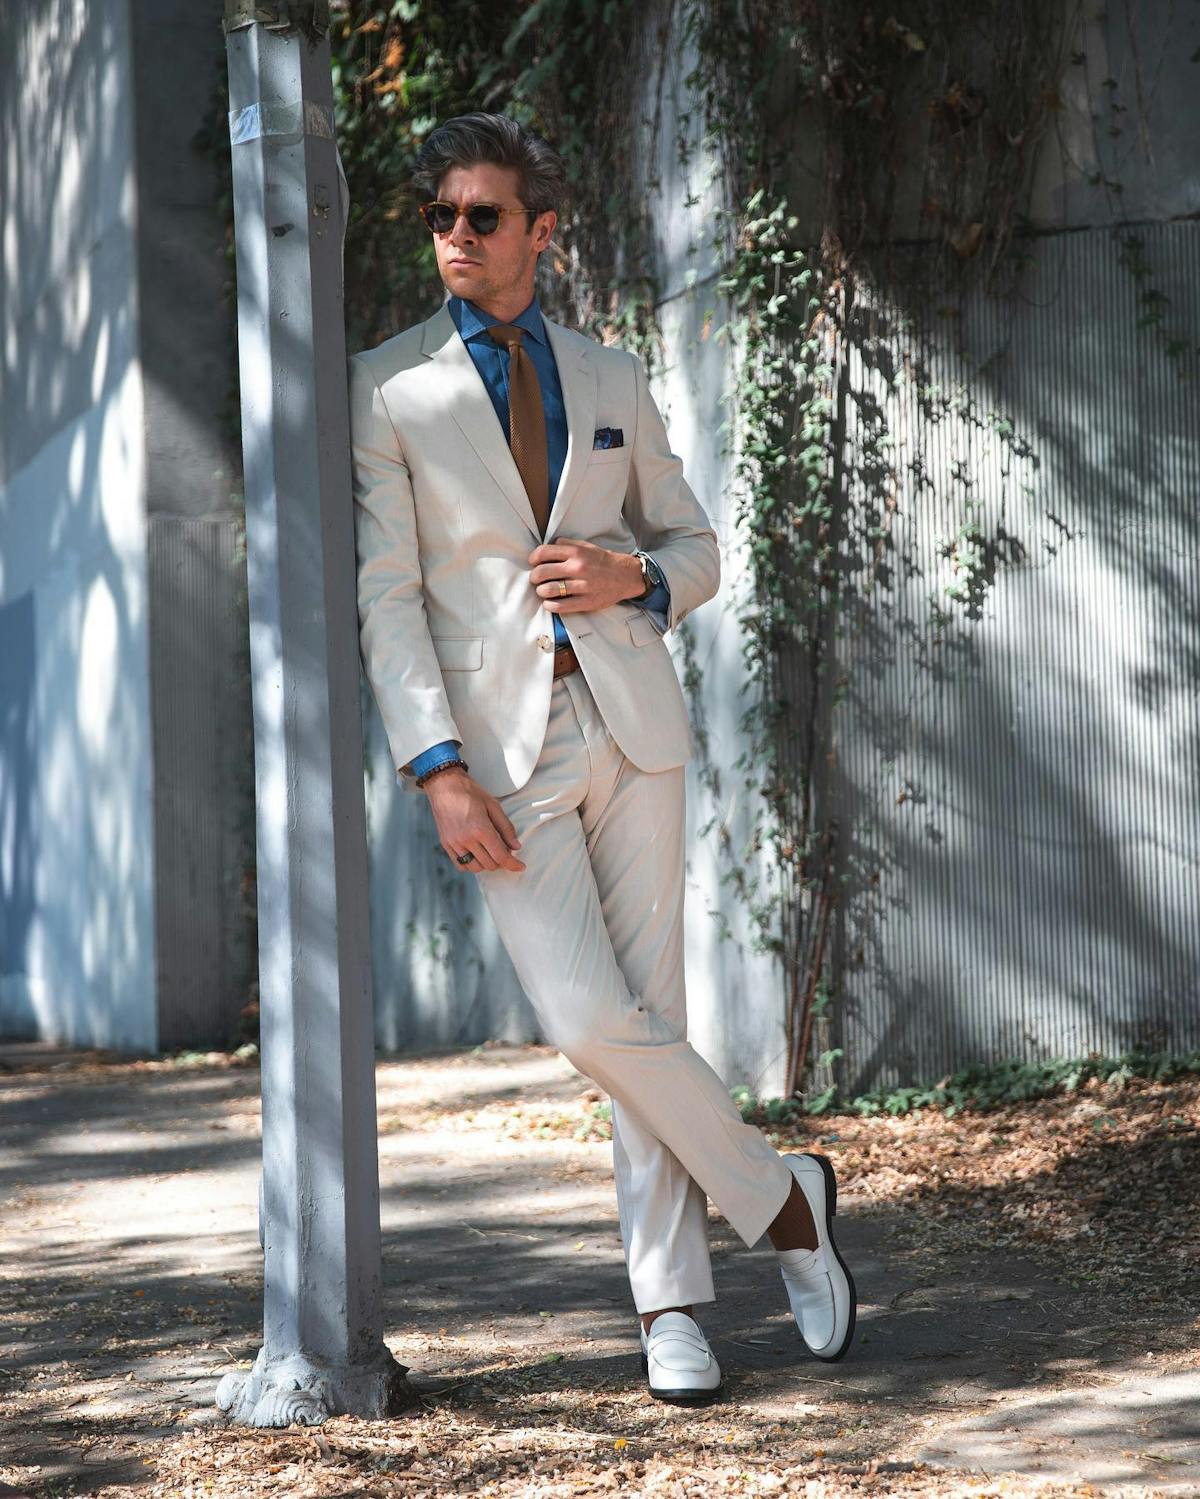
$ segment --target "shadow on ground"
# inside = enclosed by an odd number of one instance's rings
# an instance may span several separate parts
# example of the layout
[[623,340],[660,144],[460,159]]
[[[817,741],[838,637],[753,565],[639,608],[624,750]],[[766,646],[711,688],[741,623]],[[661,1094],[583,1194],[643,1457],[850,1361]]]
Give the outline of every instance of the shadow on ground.
[[[585,1082],[548,1048],[496,1048],[381,1064],[380,1115],[403,1122],[380,1137],[386,1338],[422,1396],[412,1413],[387,1424],[400,1443],[455,1428],[461,1457],[466,1429],[487,1431],[486,1451],[454,1483],[500,1481],[503,1493],[566,1453],[593,1464],[709,1452],[719,1432],[721,1461],[808,1472],[889,1473],[890,1491],[941,1492],[926,1463],[1079,1482],[1089,1476],[1088,1452],[1133,1453],[1095,1476],[1134,1485],[1200,1477],[1194,1410],[1196,1347],[1184,1258],[1137,1235],[1138,1215],[1117,1191],[1101,1241],[1105,1274],[1079,1273],[1080,1258],[1031,1241],[995,1248],[995,1225],[1017,1222],[1032,1197],[1027,1182],[969,1184],[931,1177],[883,1199],[843,1142],[847,1126],[816,1122],[804,1146],[845,1153],[840,1241],[859,1283],[859,1329],[851,1357],[835,1367],[816,1363],[798,1344],[768,1245],[747,1252],[722,1219],[710,1225],[718,1301],[698,1311],[726,1374],[727,1401],[700,1412],[667,1407],[645,1396],[612,1196],[609,1145],[571,1136]],[[140,1071],[64,1057],[68,1065],[0,1074],[0,1418],[0,1477],[39,1494],[100,1494],[154,1486],[196,1432],[220,1428],[212,1397],[219,1375],[255,1356],[261,1333],[261,1260],[257,1244],[258,1072],[250,1068]],[[1144,1175],[1161,1191],[1196,1191],[1196,1139],[1142,1141]],[[1034,1189],[1045,1196],[1104,1179],[1112,1144],[1097,1138],[1092,1162],[1071,1154]],[[1155,1384],[1150,1415],[1121,1397],[1128,1379]],[[1114,1391],[1089,1425],[1078,1417],[1080,1393]],[[1138,1175],[1137,1142],[1122,1151],[1122,1172]]]

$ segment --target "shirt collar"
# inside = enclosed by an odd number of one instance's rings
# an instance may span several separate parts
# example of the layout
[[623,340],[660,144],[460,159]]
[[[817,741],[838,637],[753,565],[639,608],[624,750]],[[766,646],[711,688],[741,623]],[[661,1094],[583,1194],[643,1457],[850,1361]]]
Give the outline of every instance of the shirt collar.
[[[448,308],[463,340],[467,341],[485,332],[502,320],[480,308],[470,300],[453,295],[448,300]],[[520,327],[541,343],[548,343],[543,317],[535,294],[525,309],[511,321],[513,325]]]

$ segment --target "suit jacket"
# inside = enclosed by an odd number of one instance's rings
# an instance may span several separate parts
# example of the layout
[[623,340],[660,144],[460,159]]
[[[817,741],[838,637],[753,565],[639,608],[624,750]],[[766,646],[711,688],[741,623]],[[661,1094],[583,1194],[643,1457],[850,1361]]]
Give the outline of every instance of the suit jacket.
[[[361,653],[403,784],[412,787],[411,758],[440,740],[459,740],[472,777],[495,796],[514,790],[530,777],[545,737],[552,688],[553,622],[529,580],[529,554],[540,541],[528,496],[485,386],[444,304],[431,318],[348,360]],[[584,539],[613,550],[649,552],[661,568],[670,590],[669,630],[718,591],[719,555],[716,536],[672,452],[640,359],[545,319],[559,372],[568,422],[568,452],[544,539]],[[688,713],[671,655],[655,624],[638,605],[626,601],[605,609],[561,615],[608,731],[628,758],[647,771],[665,770],[692,757]],[[602,425],[624,430],[623,446],[594,450],[593,434]]]

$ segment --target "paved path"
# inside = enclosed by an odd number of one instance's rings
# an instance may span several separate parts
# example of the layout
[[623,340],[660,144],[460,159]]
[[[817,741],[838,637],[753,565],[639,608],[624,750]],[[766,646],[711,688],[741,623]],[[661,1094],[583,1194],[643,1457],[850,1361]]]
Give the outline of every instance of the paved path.
[[1200,1372],[1190,1370],[1166,1375],[1151,1374],[1001,1402],[998,1408],[945,1428],[921,1455],[930,1462],[992,1473],[1016,1473],[1042,1479],[1070,1479],[1080,1474],[1109,1492],[1150,1479],[1158,1493],[1200,1494]]
[[[261,1323],[257,1206],[259,1126],[257,1070],[75,1071],[68,1056],[59,1071],[0,1074],[0,1404],[8,1429],[0,1449],[0,1478],[39,1492],[89,1492],[146,1482],[147,1453],[197,1422],[217,1422],[212,1395],[221,1373],[254,1356]],[[721,1219],[711,1221],[718,1302],[700,1314],[726,1371],[731,1410],[761,1433],[785,1432],[797,1452],[839,1453],[911,1474],[914,1465],[1096,1482],[1101,1493],[1200,1492],[1199,1377],[1132,1329],[1111,1326],[1091,1292],[1070,1290],[1021,1261],[962,1257],[935,1267],[907,1245],[903,1217],[847,1195],[841,1205],[841,1243],[859,1281],[859,1339],[845,1363],[825,1367],[803,1355],[767,1245],[748,1253]],[[490,1402],[495,1422],[518,1387],[558,1398],[584,1388],[666,1420],[674,1409],[645,1400],[612,1196],[609,1145],[570,1137],[573,1122],[590,1117],[585,1081],[546,1048],[502,1048],[381,1064],[378,1074],[387,1343],[420,1385]]]

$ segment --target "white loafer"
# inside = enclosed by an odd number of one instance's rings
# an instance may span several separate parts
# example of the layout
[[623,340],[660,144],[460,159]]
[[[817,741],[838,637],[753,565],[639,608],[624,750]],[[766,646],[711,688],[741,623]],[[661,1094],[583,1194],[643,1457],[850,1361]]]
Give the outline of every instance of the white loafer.
[[831,1162],[824,1156],[810,1153],[782,1156],[805,1195],[818,1232],[818,1246],[815,1250],[797,1249],[776,1252],[794,1316],[803,1341],[814,1356],[827,1361],[840,1360],[848,1351],[855,1327],[856,1293],[853,1279],[834,1242],[831,1223],[836,1211],[836,1180]]
[[655,1318],[648,1333],[641,1327],[642,1365],[648,1376],[650,1393],[656,1398],[674,1401],[711,1399],[721,1388],[721,1370],[697,1322],[684,1312],[666,1311]]

